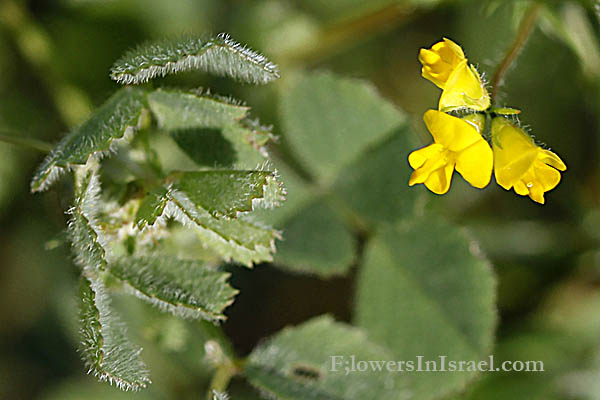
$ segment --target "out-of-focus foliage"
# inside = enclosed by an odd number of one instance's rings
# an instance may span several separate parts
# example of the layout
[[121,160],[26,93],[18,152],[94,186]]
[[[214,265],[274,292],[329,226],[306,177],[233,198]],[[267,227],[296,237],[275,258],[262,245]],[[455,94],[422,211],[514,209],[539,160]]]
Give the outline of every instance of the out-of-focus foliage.
[[[0,144],[0,346],[0,398],[79,399],[196,399],[227,391],[231,399],[257,399],[270,392],[284,399],[329,398],[431,398],[435,393],[449,399],[592,399],[599,397],[600,255],[599,139],[600,131],[600,24],[597,1],[544,1],[529,39],[503,80],[497,101],[526,110],[530,131],[552,145],[570,167],[557,188],[548,193],[543,207],[493,186],[478,192],[456,176],[449,194],[439,198],[418,187],[408,188],[408,153],[429,140],[422,119],[424,110],[437,107],[437,89],[421,78],[417,52],[446,36],[461,43],[488,83],[513,40],[520,20],[533,1],[338,0],[334,1],[260,0],[256,1],[64,0],[55,2],[6,0],[0,2],[0,135],[10,142],[58,142],[65,132],[84,132],[90,111],[106,102],[120,87],[108,77],[114,62],[127,50],[148,40],[226,32],[278,63],[281,79],[264,87],[248,85],[199,72],[180,73],[143,86],[145,115],[113,120],[100,147],[89,141],[85,153],[103,150],[129,126],[140,125],[131,147],[115,144],[98,177],[104,194],[114,199],[94,217],[109,224],[120,244],[109,251],[125,261],[134,247],[133,221],[141,226],[165,212],[194,227],[193,234],[169,221],[170,237],[161,237],[161,230],[145,231],[144,247],[159,239],[167,257],[142,263],[146,269],[167,270],[159,284],[150,278],[142,286],[157,290],[140,293],[128,272],[134,262],[105,269],[102,281],[113,297],[110,306],[128,326],[126,340],[144,349],[141,358],[151,371],[152,385],[138,394],[123,393],[84,374],[77,348],[79,340],[77,324],[78,268],[72,264],[64,223],[86,216],[86,204],[65,216],[74,187],[67,179],[58,180],[51,191],[30,196],[27,179],[44,156],[28,148],[6,143]],[[493,353],[498,364],[505,360],[542,360],[546,372],[448,373],[339,375],[327,369],[333,354],[381,360],[442,355],[479,360]],[[195,277],[180,281],[169,277],[171,260],[179,258],[206,260],[205,269],[196,271],[223,289],[210,295],[189,284]],[[184,194],[198,182],[186,178],[210,169],[237,171],[230,185],[213,185],[210,174],[201,175],[209,190],[195,197]],[[153,175],[162,177],[145,198],[148,214],[125,205]],[[279,186],[255,186],[275,179],[285,183],[287,201],[278,209],[263,211],[254,196],[280,202]],[[233,266],[215,268],[227,257],[245,264],[270,260],[272,242],[278,246],[272,264],[260,264],[252,271]],[[181,319],[160,309],[180,315],[192,312],[227,321],[218,327],[207,321]],[[247,102],[252,108],[202,90],[199,85]],[[237,215],[231,231],[218,224],[219,216]],[[55,161],[52,168],[69,168],[87,160]],[[90,258],[98,256],[91,245],[77,251]],[[252,236],[260,246],[250,249],[245,240]],[[217,192],[229,201],[212,203]],[[273,124],[272,133],[254,119]],[[177,297],[181,286],[193,297]],[[135,293],[146,303],[120,293]],[[215,249],[203,247],[210,236]],[[270,164],[264,164],[266,149],[271,155]],[[157,203],[166,208],[153,216]],[[221,280],[231,273],[229,286]]]

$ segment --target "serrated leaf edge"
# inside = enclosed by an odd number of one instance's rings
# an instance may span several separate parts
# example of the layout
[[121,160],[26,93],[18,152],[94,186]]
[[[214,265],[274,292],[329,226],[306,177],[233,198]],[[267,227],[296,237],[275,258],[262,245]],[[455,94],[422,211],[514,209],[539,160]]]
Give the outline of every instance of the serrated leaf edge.
[[[220,75],[227,75],[238,79],[242,79],[250,83],[265,84],[280,77],[277,65],[271,62],[264,56],[232,40],[228,34],[220,33],[215,38],[211,39],[202,44],[196,53],[182,56],[176,61],[167,61],[154,58],[149,60],[140,61],[141,64],[149,64],[145,66],[137,66],[125,61],[128,57],[133,57],[144,49],[143,45],[127,53],[115,63],[111,71],[111,78],[121,84],[138,84],[147,82],[156,77],[163,77],[169,74],[193,70],[203,70]],[[221,52],[231,56],[230,52],[251,64],[260,68],[267,74],[273,75],[269,78],[266,74],[261,80],[251,76],[247,73],[238,73],[229,65],[224,68],[215,65],[211,62],[215,55],[209,55],[210,50]],[[136,55],[143,59],[149,57],[138,54]],[[120,66],[119,63],[126,63]]]
[[[203,319],[215,322],[225,321],[227,318],[225,315],[205,310],[200,307],[196,307],[182,302],[172,302],[157,295],[148,293],[140,288],[136,287],[125,278],[116,274],[109,267],[109,273],[116,279],[123,284],[125,291],[151,304],[164,312],[168,312],[176,316],[188,319]],[[223,310],[235,302],[235,297],[240,291],[230,287],[227,281],[231,275],[230,273],[225,273],[216,281],[219,283],[226,283],[232,290],[232,296],[230,300],[224,303]],[[137,271],[141,273],[144,271]]]
[[148,112],[145,108],[142,108],[135,125],[126,127],[120,137],[112,137],[107,146],[89,154],[85,164],[81,164],[75,163],[62,166],[55,164],[56,159],[61,153],[61,149],[75,134],[77,130],[72,131],[69,135],[65,136],[56,146],[54,150],[44,159],[36,171],[34,175],[37,179],[32,180],[30,187],[32,193],[45,191],[57,181],[65,172],[72,171],[75,166],[79,165],[83,165],[87,167],[91,164],[101,161],[103,158],[115,153],[117,148],[122,144],[130,143]]
[[[140,359],[142,370],[138,372],[143,376],[138,383],[115,375],[105,369],[102,369],[105,356],[104,343],[104,336],[102,336],[102,330],[107,327],[101,323],[101,311],[98,307],[98,301],[103,302],[109,312],[104,316],[105,322],[111,324],[125,336],[126,327],[115,315],[111,314],[108,308],[110,304],[110,299],[102,283],[95,277],[92,271],[85,269],[82,278],[86,280],[93,294],[93,306],[96,310],[98,327],[97,332],[99,335],[101,358],[99,365],[96,365],[91,359],[87,359],[84,354],[89,347],[83,342],[81,343],[83,347],[81,351],[85,363],[88,369],[87,373],[92,374],[100,381],[105,381],[121,390],[128,391],[136,391],[147,387],[147,385],[152,383],[148,376],[148,370]],[[133,352],[132,356],[137,357],[142,352],[142,348],[138,348]]]

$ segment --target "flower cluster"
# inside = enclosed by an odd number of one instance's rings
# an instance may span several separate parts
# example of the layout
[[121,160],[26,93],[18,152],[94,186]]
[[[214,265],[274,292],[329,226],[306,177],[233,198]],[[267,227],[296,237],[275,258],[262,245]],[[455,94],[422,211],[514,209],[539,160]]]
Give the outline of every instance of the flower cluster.
[[[506,190],[514,189],[517,194],[530,197],[535,202],[544,204],[544,193],[556,187],[560,181],[560,171],[566,170],[566,166],[556,154],[537,146],[531,137],[505,116],[520,113],[514,109],[502,109],[493,107],[484,83],[475,67],[469,64],[460,46],[447,38],[428,49],[420,49],[419,60],[422,65],[422,76],[443,90],[437,110],[428,110],[424,116],[425,123],[434,140],[433,144],[414,151],[408,157],[409,164],[414,169],[408,185],[423,184],[435,194],[444,194],[449,190],[454,170],[461,174],[464,179],[476,188],[484,188],[489,184],[493,170],[496,182]],[[491,118],[491,147],[483,135],[487,118]],[[454,111],[467,111],[462,118],[449,114]]]

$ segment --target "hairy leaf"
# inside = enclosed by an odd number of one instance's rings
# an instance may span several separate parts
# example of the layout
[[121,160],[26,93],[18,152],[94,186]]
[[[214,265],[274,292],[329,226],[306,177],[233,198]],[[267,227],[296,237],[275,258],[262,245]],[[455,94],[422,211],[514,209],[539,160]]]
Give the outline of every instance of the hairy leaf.
[[253,84],[264,84],[278,78],[279,74],[277,66],[269,61],[265,57],[234,41],[226,34],[221,34],[211,39],[191,38],[184,38],[173,41],[166,41],[144,44],[128,52],[115,63],[111,71],[111,78],[122,84],[137,84],[146,82],[151,79],[169,74],[193,70],[203,70],[217,75],[230,77]]
[[245,365],[244,371],[252,384],[272,396],[282,400],[304,400],[308,399],[331,400],[352,400],[381,399],[392,400],[406,398],[406,384],[394,378],[401,375],[397,372],[366,370],[346,373],[345,368],[350,366],[353,356],[356,361],[386,361],[393,360],[385,350],[372,343],[361,330],[342,323],[337,323],[328,316],[320,316],[298,326],[285,328],[271,339],[254,349]]
[[259,206],[271,207],[277,205],[284,199],[282,186],[277,180],[273,172],[267,171],[211,170],[213,171],[182,172],[173,174],[173,189],[186,193],[189,198],[195,205],[200,207],[217,217],[224,216],[232,218],[236,217],[238,212],[245,212],[254,210]]
[[246,116],[249,108],[220,97],[216,97],[200,93],[186,93],[174,90],[159,90],[148,93],[148,103],[160,126],[169,130],[192,128],[220,128],[233,124]]
[[141,203],[136,215],[136,223],[139,229],[154,225],[158,218],[162,216],[165,210],[165,208],[168,202],[168,196],[167,198],[168,189],[164,187],[158,187],[146,194]]
[[125,284],[128,289],[138,297],[162,309],[180,317],[218,321],[226,319],[222,312],[233,300],[238,291],[228,285],[227,280],[230,274],[220,271],[196,261],[188,261],[166,256],[155,255],[153,256],[129,257],[119,259],[111,263],[109,267],[110,273]]
[[101,189],[96,167],[89,169],[82,167],[76,172],[76,182],[75,205],[68,211],[71,216],[68,225],[68,231],[77,262],[81,267],[87,267],[97,270],[106,268],[107,262],[106,260],[105,239],[98,224],[97,218],[100,189]]
[[[488,263],[477,254],[477,243],[467,240],[462,232],[455,227],[439,220],[428,218],[418,218],[395,228],[382,228],[367,247],[364,267],[360,270],[356,307],[356,320],[367,332],[370,339],[381,345],[385,345],[400,360],[416,360],[417,356],[422,356],[424,360],[436,361],[439,368],[441,354],[449,360],[480,362],[490,350],[496,318],[494,304],[495,280]],[[476,373],[472,371],[456,372],[404,373],[403,378],[414,382],[414,398],[425,399],[437,398],[463,387]],[[381,318],[382,314],[394,318]]]
[[278,206],[285,198],[285,192],[274,172],[265,171],[215,170],[203,171],[175,172],[167,179],[170,183],[170,188],[159,187],[150,192],[142,201],[136,217],[137,226],[141,228],[147,225],[153,225],[158,217],[162,215],[169,198],[169,191],[179,191],[185,193],[191,202],[197,207],[201,208],[216,217],[236,218],[239,212],[249,212],[261,207],[268,208]]
[[269,129],[261,126],[257,122],[247,118],[248,108],[227,99],[200,93],[185,93],[177,91],[158,90],[149,94],[149,102],[151,110],[156,117],[160,127],[170,132],[171,136],[182,150],[198,165],[213,168],[217,167],[241,169],[255,169],[264,163],[267,154],[264,146],[266,142],[272,138]]
[[171,217],[186,226],[194,229],[205,246],[214,251],[226,260],[233,260],[250,267],[253,263],[272,260],[272,253],[274,249],[274,240],[279,237],[278,233],[272,229],[259,226],[246,220],[238,219],[218,218],[192,200],[188,194],[180,190],[170,188],[162,192],[153,192],[149,200],[144,200],[141,209],[145,212],[139,212],[135,219],[138,227],[150,226],[156,223],[159,217]]
[[134,131],[139,123],[145,103],[145,92],[137,88],[123,88],[110,97],[104,104],[93,113],[89,119],[62,139],[55,148],[46,158],[38,168],[31,183],[31,188],[33,192],[45,190],[66,170],[70,169],[74,165],[84,165],[93,156],[101,157],[109,153],[116,140],[121,139],[127,139]]
[[141,350],[132,345],[127,338],[125,328],[110,306],[110,300],[101,281],[89,274],[90,276],[81,278],[80,293],[81,301],[80,308],[82,347],[81,353],[90,373],[94,374],[100,381],[107,381],[123,390],[136,390],[146,387],[150,382],[146,368],[140,357]]
[[373,87],[364,82],[340,78],[328,73],[309,74],[298,77],[284,92],[281,101],[281,116],[286,140],[305,168],[316,179],[324,184],[330,183],[347,164],[355,160],[369,147],[384,139],[405,123],[405,116],[391,104],[380,97]]
[[254,211],[253,214],[257,219],[277,228],[283,228],[288,221],[310,204],[314,202],[316,197],[315,193],[311,190],[311,186],[302,178],[287,164],[275,158],[272,162],[278,174],[278,179],[285,183],[285,202],[279,207],[272,209],[259,209]]

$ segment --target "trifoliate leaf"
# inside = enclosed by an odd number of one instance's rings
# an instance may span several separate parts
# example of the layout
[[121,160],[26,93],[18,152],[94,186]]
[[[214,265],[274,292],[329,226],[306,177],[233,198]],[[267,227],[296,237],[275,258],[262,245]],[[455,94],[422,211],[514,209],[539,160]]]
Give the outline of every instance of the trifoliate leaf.
[[137,390],[146,387],[150,382],[145,364],[140,358],[141,349],[132,345],[126,336],[126,331],[124,326],[110,306],[110,300],[101,281],[92,275],[87,273],[88,277],[82,277],[80,287],[80,310],[82,346],[82,356],[89,370],[101,381],[107,381],[123,390]]
[[[245,364],[244,371],[251,384],[275,398],[283,400],[354,400],[377,399],[396,400],[408,398],[406,390],[408,383],[396,379],[402,374],[396,371],[390,372],[385,369],[386,362],[394,360],[388,352],[369,341],[363,331],[345,324],[333,321],[330,316],[320,316],[298,326],[285,328],[269,340],[253,350]],[[382,363],[379,370],[370,366],[362,371],[362,362],[373,362]],[[361,371],[346,372],[346,368],[351,368],[356,361],[361,361]]]
[[146,82],[154,78],[185,71],[201,70],[221,76],[227,76],[235,79],[254,84],[265,84],[279,77],[278,67],[269,61],[265,57],[234,41],[226,34],[221,34],[211,39],[191,38],[184,38],[173,41],[164,41],[144,44],[128,52],[115,63],[111,71],[111,78],[122,84],[137,84]]
[[303,166],[318,181],[328,185],[345,166],[360,156],[367,148],[380,142],[405,123],[405,115],[380,96],[372,86],[364,82],[337,77],[328,73],[299,76],[283,93],[281,101],[281,116],[286,140]]
[[46,158],[38,168],[31,183],[32,192],[42,191],[46,189],[65,171],[69,169],[74,165],[84,165],[93,156],[101,157],[110,152],[116,140],[123,139],[127,140],[129,135],[134,132],[139,123],[145,103],[145,92],[137,88],[123,88],[110,97],[104,104],[93,113],[89,119],[62,139],[55,148]]
[[[491,347],[496,318],[494,302],[495,294],[495,280],[488,264],[478,253],[477,243],[467,239],[459,229],[447,223],[431,218],[418,218],[412,221],[403,223],[397,228],[381,228],[366,249],[365,262],[359,273],[356,307],[356,323],[365,329],[372,341],[389,349],[398,360],[416,360],[419,355],[425,360],[436,361],[440,367],[440,356],[446,356],[446,361],[478,362],[486,357]],[[401,378],[413,382],[413,398],[424,399],[440,398],[449,393],[460,389],[476,375],[475,368],[463,371],[431,372],[404,372]]]
[[162,309],[180,317],[216,321],[224,320],[226,318],[222,313],[225,308],[232,303],[234,296],[239,292],[228,285],[227,280],[230,274],[195,261],[180,260],[174,257],[154,255],[137,257],[129,257],[118,259],[110,264],[109,271],[113,276],[124,283],[129,290],[138,297]]

